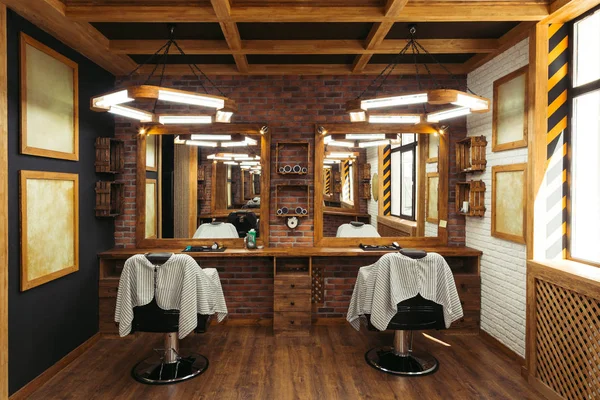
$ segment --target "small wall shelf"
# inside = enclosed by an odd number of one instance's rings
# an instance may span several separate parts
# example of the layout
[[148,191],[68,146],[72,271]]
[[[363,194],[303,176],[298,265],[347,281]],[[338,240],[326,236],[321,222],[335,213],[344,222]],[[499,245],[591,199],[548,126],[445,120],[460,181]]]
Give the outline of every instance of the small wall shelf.
[[359,164],[359,179],[363,181],[370,181],[371,179],[371,164],[369,163]]
[[[303,184],[277,184],[275,191],[275,208],[277,217],[288,217],[292,216],[301,217],[308,217],[310,214],[310,189],[309,185]],[[294,210],[298,207],[308,210],[306,214],[298,213]],[[284,207],[288,208],[288,213],[279,214],[276,212]]]
[[484,171],[487,163],[486,158],[486,151],[487,141],[484,135],[480,136],[468,137],[456,142],[456,166],[459,173],[467,173]]
[[[485,213],[485,192],[486,188],[484,182],[480,180],[475,181],[459,182],[456,185],[456,212],[461,215],[483,217]],[[469,211],[465,213],[461,211],[462,205],[465,200],[469,203]]]
[[95,211],[97,217],[115,217],[123,213],[124,201],[124,184],[120,182],[106,181],[98,181],[95,188],[96,196],[96,202]]
[[118,174],[124,172],[124,141],[106,137],[97,137],[95,144],[96,153],[95,168],[97,173],[107,173]]
[[[275,163],[276,172],[281,175],[307,175],[310,162],[310,143],[306,141],[281,141],[276,144],[276,165]],[[300,170],[298,171],[298,166]]]

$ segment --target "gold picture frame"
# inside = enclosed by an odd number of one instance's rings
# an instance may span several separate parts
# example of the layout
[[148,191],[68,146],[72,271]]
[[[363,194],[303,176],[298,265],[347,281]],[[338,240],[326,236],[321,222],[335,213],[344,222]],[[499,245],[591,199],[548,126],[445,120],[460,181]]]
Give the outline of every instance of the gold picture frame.
[[148,135],[146,142],[146,170],[149,171],[154,171],[154,172],[158,171],[158,164],[159,144],[158,135]]
[[79,267],[79,191],[77,174],[21,170],[20,175],[20,214],[21,236],[21,292],[77,271]]
[[79,160],[78,64],[22,32],[20,32],[20,69],[21,119],[20,149],[22,154],[75,161]]
[[158,227],[157,220],[158,216],[157,207],[157,180],[147,178],[145,186],[146,186],[146,203],[145,234],[145,238],[157,238],[158,234]]
[[427,156],[426,163],[438,163],[439,147],[439,137],[436,135],[421,135],[426,137],[426,152]]
[[439,220],[439,196],[438,192],[439,188],[439,173],[426,173],[426,179],[427,183],[426,188],[427,193],[426,196],[426,221],[432,223],[437,224]]
[[495,152],[520,148],[527,147],[528,119],[528,106],[527,102],[528,94],[528,72],[529,66],[525,66],[495,81],[493,85],[493,110],[492,133],[492,151]]
[[498,238],[515,242],[525,244],[526,233],[527,175],[527,163],[498,166],[492,167],[492,210],[491,235]]

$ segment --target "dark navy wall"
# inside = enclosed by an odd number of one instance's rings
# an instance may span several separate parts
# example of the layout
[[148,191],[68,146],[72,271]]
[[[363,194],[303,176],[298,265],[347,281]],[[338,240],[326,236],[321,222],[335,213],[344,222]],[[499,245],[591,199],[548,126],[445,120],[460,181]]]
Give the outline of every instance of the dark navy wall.
[[[12,394],[89,338],[98,332],[98,268],[97,253],[114,247],[114,221],[97,219],[94,212],[95,200],[95,181],[102,179],[112,179],[112,177],[97,175],[94,170],[95,148],[95,138],[99,136],[114,136],[114,120],[112,115],[89,111],[89,96],[112,90],[115,77],[89,60],[36,27],[13,12],[8,11],[8,65],[9,197],[9,389]],[[19,154],[20,111],[19,66],[19,34],[22,31],[76,62],[79,67],[79,162],[74,162]],[[24,292],[20,292],[19,170],[32,170],[77,173],[79,177],[80,264],[79,271]]]

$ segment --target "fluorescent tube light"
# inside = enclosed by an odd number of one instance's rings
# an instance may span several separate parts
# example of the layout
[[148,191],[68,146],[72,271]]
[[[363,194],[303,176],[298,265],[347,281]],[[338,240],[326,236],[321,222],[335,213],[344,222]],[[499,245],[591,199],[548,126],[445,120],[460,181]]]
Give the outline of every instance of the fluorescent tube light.
[[369,115],[369,123],[395,123],[416,124],[421,122],[421,117],[418,115]]
[[390,144],[390,140],[376,140],[378,141],[364,142],[360,142],[359,145],[360,148],[375,147],[375,146],[386,145]]
[[215,117],[215,121],[221,123],[230,123],[232,118],[233,112],[226,111],[222,111],[218,110],[216,113]]
[[153,120],[153,114],[148,112],[129,107],[117,105],[112,105],[108,110],[108,112],[118,115],[138,120],[141,122],[149,122]]
[[207,156],[207,159],[212,160],[220,160],[231,161],[232,159],[233,158],[227,155],[221,155],[211,154]]
[[350,115],[351,122],[362,122],[366,121],[366,113],[363,111],[355,111],[349,113]]
[[128,97],[128,90],[122,90],[117,92],[97,97],[93,99],[93,106],[100,108],[109,108],[112,106],[121,104],[133,101],[135,99]]
[[260,165],[260,162],[256,161],[244,161],[240,162],[240,165],[252,166],[256,166]]
[[200,140],[221,141],[226,141],[231,140],[231,135],[212,135],[196,134],[192,134],[191,136],[191,140]]
[[346,133],[345,138],[351,140],[374,140],[385,139],[387,135],[383,134],[347,134]]
[[164,124],[212,124],[212,117],[205,115],[160,115],[159,118],[159,123]]
[[462,107],[466,107],[471,110],[476,111],[487,110],[489,107],[488,101],[477,97],[471,96],[465,94],[457,93],[457,100],[451,104]]
[[329,146],[344,147],[354,147],[355,145],[355,143],[351,141],[341,141],[331,140],[327,142],[328,147]]
[[340,160],[331,160],[325,159],[324,162],[324,164],[332,165],[333,164],[339,164],[340,162]]
[[247,142],[245,141],[233,141],[235,142],[230,141],[228,142],[221,142],[220,147],[225,147],[223,148],[230,147],[243,147],[248,146]]
[[346,152],[329,152],[331,153],[327,153],[326,156],[328,158],[355,158],[355,156],[353,153],[349,152],[345,153]]
[[199,141],[190,140],[186,140],[186,145],[190,145],[204,147],[217,147],[217,142]]
[[453,118],[467,115],[471,113],[470,109],[466,107],[462,107],[458,108],[449,109],[433,113],[427,115],[427,122],[432,122],[434,123]]
[[219,109],[223,108],[225,103],[224,99],[210,96],[191,94],[176,92],[169,91],[165,90],[158,90],[158,99],[161,100],[179,103],[195,105]]
[[236,165],[237,167],[238,163],[234,161],[224,161],[223,164],[232,165]]
[[427,93],[419,93],[415,94],[373,99],[363,100],[361,102],[361,109],[367,110],[369,109],[390,107],[395,106],[425,103],[428,101],[428,97]]

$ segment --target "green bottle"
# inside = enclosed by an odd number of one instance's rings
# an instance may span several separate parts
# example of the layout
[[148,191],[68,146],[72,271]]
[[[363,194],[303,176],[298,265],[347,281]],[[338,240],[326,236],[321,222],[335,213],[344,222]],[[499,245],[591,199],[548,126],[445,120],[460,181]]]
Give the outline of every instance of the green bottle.
[[246,244],[248,249],[255,249],[256,247],[256,232],[254,229],[250,229],[247,234]]

